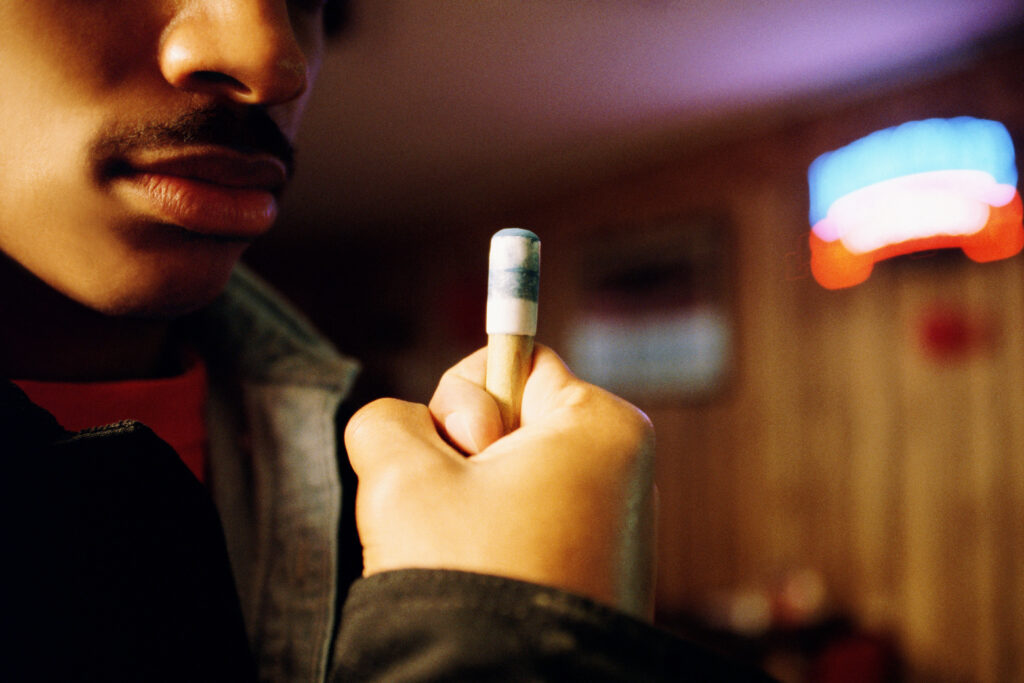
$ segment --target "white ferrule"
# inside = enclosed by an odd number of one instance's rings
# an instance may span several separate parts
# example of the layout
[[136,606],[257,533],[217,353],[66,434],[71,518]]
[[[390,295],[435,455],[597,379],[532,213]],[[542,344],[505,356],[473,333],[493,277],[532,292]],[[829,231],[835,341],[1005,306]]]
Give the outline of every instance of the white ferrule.
[[492,295],[487,299],[486,320],[486,334],[495,334],[524,335],[535,336],[537,329],[537,318],[538,304],[524,299],[505,297],[496,297]]

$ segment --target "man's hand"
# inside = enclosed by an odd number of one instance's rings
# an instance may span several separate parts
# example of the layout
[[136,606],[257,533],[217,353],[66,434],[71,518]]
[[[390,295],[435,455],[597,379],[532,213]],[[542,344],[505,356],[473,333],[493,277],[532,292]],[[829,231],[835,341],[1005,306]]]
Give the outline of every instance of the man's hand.
[[613,395],[574,377],[553,351],[538,345],[523,397],[521,428],[503,437],[498,405],[484,390],[485,352],[480,350],[444,373],[429,407],[386,398],[362,408],[350,421],[345,434],[346,445],[359,481],[356,516],[363,544],[365,574],[403,568],[444,568],[495,574],[561,588],[648,617],[652,601],[654,500],[653,473],[653,429],[642,412]]

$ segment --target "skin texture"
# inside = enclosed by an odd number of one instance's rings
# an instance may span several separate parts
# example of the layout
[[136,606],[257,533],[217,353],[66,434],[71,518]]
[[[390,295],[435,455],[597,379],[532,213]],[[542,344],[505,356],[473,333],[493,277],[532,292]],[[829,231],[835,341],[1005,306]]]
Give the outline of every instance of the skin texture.
[[[11,0],[0,3],[0,202],[0,250],[10,258],[0,261],[0,284],[38,292],[29,282],[35,277],[68,300],[44,295],[30,307],[10,300],[0,305],[0,313],[21,336],[0,344],[0,369],[10,376],[97,378],[119,369],[107,359],[123,357],[122,375],[156,374],[164,364],[164,320],[206,304],[218,293],[253,235],[205,234],[187,230],[132,195],[132,186],[115,175],[120,165],[191,153],[233,154],[278,164],[281,143],[294,138],[307,94],[319,68],[323,47],[321,8],[314,0]],[[72,364],[33,349],[58,337],[66,345],[67,328],[52,330],[53,319],[75,322],[80,346],[96,348],[94,358],[78,351]],[[204,116],[229,124],[185,129],[183,123]],[[218,211],[221,201],[193,207],[197,215]],[[149,324],[108,323],[111,317],[151,320]]]
[[503,575],[570,590],[641,616],[650,616],[652,600],[654,494],[653,477],[654,433],[645,415],[627,403],[574,377],[551,350],[539,345],[524,393],[521,428],[503,437],[498,405],[483,388],[485,349],[465,359],[444,375],[428,407],[387,398],[367,405],[351,419],[345,437],[352,464],[360,479],[356,515],[362,538],[366,574],[408,567],[456,568]]

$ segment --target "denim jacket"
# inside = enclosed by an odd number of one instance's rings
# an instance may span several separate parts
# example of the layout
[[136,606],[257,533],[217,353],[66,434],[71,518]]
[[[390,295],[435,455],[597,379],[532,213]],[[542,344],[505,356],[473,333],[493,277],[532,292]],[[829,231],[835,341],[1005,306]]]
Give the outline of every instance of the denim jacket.
[[206,359],[211,386],[208,404],[209,444],[209,486],[223,525],[247,630],[262,681],[325,681],[335,622],[339,516],[343,493],[339,480],[335,414],[351,388],[358,370],[357,362],[339,355],[296,311],[244,268],[237,268],[222,298],[187,322],[195,342]]

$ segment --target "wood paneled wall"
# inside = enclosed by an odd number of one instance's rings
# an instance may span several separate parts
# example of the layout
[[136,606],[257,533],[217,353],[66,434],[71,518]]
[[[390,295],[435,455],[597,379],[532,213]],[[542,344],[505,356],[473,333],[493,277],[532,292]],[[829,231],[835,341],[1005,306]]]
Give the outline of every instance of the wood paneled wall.
[[[663,611],[688,609],[715,590],[769,585],[785,572],[808,567],[822,573],[835,604],[868,628],[894,635],[906,660],[910,681],[1024,681],[1024,256],[979,266],[960,254],[936,253],[879,264],[867,283],[845,291],[825,291],[811,279],[808,272],[806,169],[813,157],[880,128],[922,118],[967,115],[1003,120],[1021,150],[1024,143],[1024,52],[1016,48],[995,52],[941,77],[879,92],[839,106],[781,118],[777,126],[684,156],[644,177],[628,179],[532,217],[532,225],[545,239],[544,325],[559,330],[573,310],[573,247],[611,225],[634,230],[655,219],[695,211],[728,215],[734,248],[735,373],[727,390],[705,403],[640,403],[655,421],[659,440],[659,481],[662,497],[659,601]],[[973,330],[961,354],[935,355],[927,344],[928,325],[940,323],[950,315]]]

